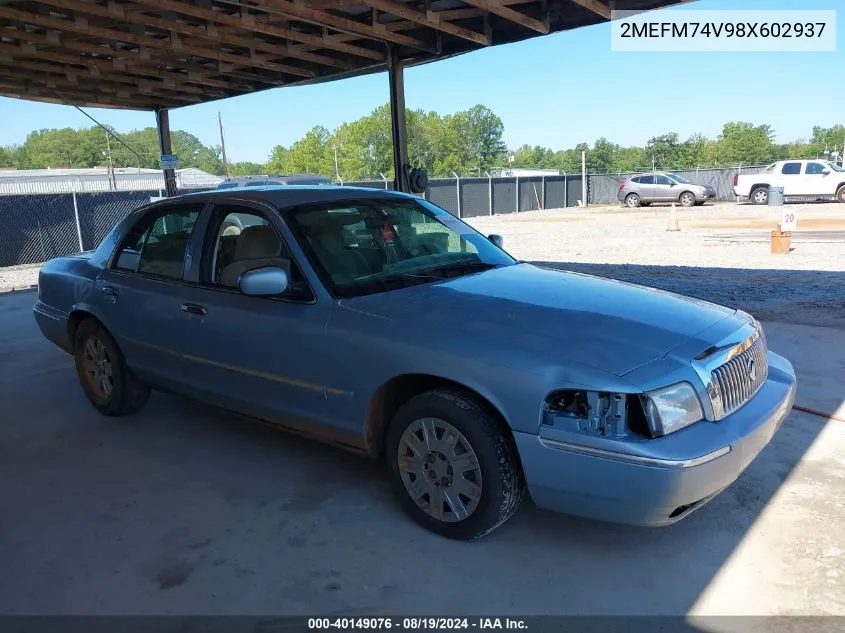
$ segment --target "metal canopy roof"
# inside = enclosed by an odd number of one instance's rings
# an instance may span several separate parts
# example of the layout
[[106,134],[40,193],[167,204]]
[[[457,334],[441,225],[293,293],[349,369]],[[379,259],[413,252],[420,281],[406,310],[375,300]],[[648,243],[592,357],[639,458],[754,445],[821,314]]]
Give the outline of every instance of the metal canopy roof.
[[[297,0],[0,0],[0,95],[54,103],[146,110],[179,107],[281,86],[319,82],[384,70],[388,59],[386,43],[394,47],[398,56],[410,66],[477,49],[602,22],[610,18],[608,0]],[[615,0],[616,10],[646,10],[677,4],[687,0]]]

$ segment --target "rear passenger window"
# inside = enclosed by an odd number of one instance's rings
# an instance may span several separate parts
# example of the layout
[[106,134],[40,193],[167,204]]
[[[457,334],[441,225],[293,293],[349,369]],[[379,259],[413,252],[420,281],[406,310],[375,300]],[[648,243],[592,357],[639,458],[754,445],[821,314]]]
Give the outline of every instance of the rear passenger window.
[[151,212],[147,218],[142,219],[130,233],[120,248],[114,265],[114,269],[142,273],[172,279],[182,279],[184,272],[184,260],[191,233],[201,210],[201,204],[185,208],[171,208],[159,213]]
[[656,184],[654,183],[655,179],[654,176],[642,176],[640,182],[642,184]]
[[801,162],[791,162],[789,163],[785,163],[782,169],[782,174],[791,175],[796,175],[800,174],[801,170]]

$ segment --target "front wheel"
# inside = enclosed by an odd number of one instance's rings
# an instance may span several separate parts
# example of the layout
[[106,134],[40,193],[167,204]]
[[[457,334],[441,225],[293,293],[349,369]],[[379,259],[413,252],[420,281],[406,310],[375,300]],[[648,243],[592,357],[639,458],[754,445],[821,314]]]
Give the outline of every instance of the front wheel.
[[836,196],[836,199],[841,203],[845,203],[845,184],[838,189]]
[[386,451],[392,488],[403,508],[419,525],[448,538],[467,540],[478,538],[496,529],[516,512],[524,495],[525,485],[515,446],[508,431],[474,399],[456,391],[448,390],[435,390],[416,396],[403,405],[396,414],[388,432]]
[[679,198],[680,204],[684,207],[690,207],[694,206],[696,202],[694,194],[687,192],[683,192]]
[[90,402],[100,413],[110,416],[120,416],[132,413],[141,408],[148,400],[150,393],[149,387],[139,381],[125,364],[122,354],[108,331],[98,321],[88,317],[78,325],[74,339],[74,357],[77,374],[81,385]]

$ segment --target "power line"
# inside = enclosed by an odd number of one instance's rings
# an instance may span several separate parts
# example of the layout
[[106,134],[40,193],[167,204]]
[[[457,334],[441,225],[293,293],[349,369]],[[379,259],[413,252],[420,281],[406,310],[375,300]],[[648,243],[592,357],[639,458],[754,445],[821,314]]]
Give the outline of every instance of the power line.
[[77,105],[72,106],[84,115],[105,131],[108,135],[112,137],[143,162],[150,168],[157,169],[156,165],[144,158],[117,135],[112,132],[109,128],[102,124],[93,117]]

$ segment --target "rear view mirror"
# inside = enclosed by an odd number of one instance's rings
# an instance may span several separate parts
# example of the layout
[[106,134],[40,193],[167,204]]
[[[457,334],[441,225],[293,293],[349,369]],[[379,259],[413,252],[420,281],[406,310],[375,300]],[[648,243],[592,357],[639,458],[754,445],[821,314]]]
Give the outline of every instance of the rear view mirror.
[[488,239],[498,247],[503,249],[503,237],[500,235],[496,234],[492,234],[488,236]]
[[264,267],[245,272],[240,276],[238,284],[241,293],[248,296],[277,296],[282,294],[287,290],[289,283],[289,279],[287,271],[280,267]]

